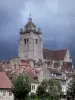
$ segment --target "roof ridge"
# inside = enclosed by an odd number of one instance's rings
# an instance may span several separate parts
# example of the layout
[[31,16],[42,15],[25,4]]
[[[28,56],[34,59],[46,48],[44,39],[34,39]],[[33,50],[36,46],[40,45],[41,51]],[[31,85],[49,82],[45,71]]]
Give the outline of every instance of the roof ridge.
[[47,48],[43,48],[44,50],[55,51],[60,51],[67,50],[67,48],[62,49],[52,50],[51,50]]

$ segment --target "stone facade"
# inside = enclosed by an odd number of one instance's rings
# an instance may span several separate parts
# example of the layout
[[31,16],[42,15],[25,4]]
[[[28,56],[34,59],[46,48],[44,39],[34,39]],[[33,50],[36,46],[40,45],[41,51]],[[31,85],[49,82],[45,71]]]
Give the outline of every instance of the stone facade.
[[30,21],[27,23],[22,31],[20,31],[20,36],[19,45],[18,52],[18,56],[22,58],[20,59],[25,59],[26,60],[30,59],[38,61],[38,59],[42,59],[43,58],[42,55],[42,34],[40,30],[41,29],[37,29],[36,31],[36,27],[32,22],[32,20],[28,20]]

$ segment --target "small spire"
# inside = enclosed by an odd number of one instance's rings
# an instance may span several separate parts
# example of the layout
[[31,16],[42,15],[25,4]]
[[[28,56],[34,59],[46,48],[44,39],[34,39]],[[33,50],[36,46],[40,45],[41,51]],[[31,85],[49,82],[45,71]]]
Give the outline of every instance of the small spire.
[[31,10],[30,12],[29,18],[29,22],[32,22],[31,14]]
[[41,30],[40,25],[38,28],[39,33]]

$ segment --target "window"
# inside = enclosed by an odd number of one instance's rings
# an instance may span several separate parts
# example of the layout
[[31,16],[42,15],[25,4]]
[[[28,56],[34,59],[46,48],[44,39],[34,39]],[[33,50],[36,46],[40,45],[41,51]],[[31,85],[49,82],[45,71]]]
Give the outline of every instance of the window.
[[31,90],[35,90],[35,85],[31,85]]
[[26,39],[24,39],[24,43],[26,44]]
[[13,95],[12,94],[11,90],[10,92],[9,90],[9,96]]
[[24,42],[25,44],[29,42],[28,38],[24,39]]
[[6,94],[6,90],[3,90],[3,96],[7,95]]
[[35,43],[37,44],[37,39],[35,39]]
[[66,85],[66,81],[61,81],[61,85]]

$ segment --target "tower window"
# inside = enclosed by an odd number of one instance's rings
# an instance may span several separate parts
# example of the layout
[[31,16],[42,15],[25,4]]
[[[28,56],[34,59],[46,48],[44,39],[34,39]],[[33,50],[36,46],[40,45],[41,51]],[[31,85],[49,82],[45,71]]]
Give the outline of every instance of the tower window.
[[25,40],[24,38],[24,42],[26,45],[29,41],[27,37]]
[[27,44],[29,41],[27,37],[27,39]]
[[24,43],[26,44],[26,39],[24,39]]
[[35,39],[35,43],[37,44],[37,39]]

